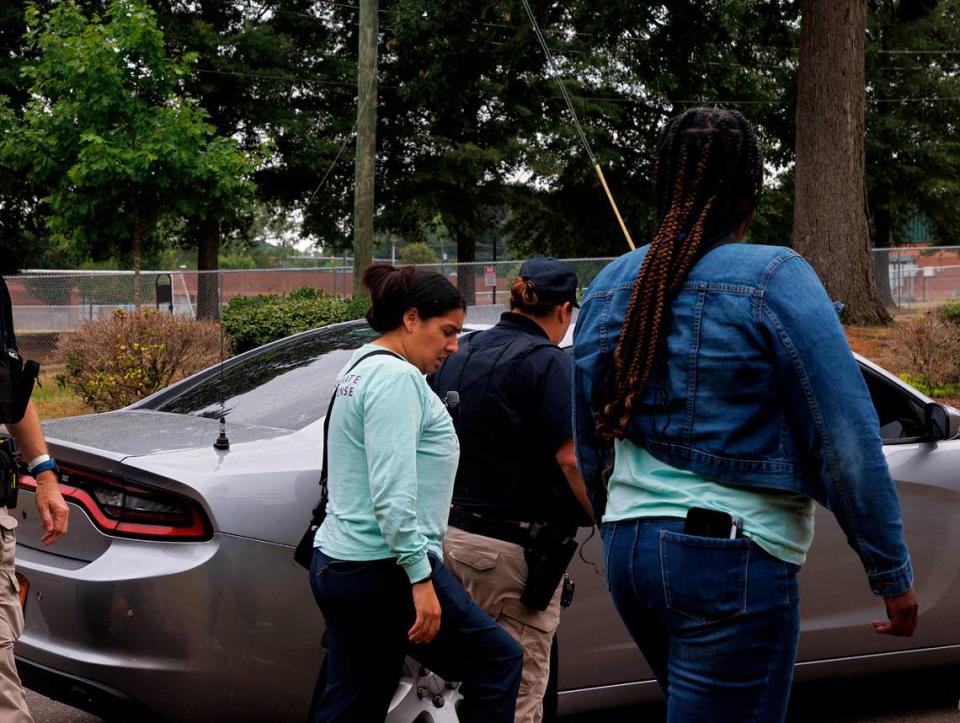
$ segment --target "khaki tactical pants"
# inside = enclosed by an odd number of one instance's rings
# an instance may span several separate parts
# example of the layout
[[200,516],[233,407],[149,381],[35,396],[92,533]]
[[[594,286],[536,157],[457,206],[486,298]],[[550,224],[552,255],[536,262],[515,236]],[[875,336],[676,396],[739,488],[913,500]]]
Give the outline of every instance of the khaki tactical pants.
[[557,589],[546,611],[533,610],[519,601],[527,576],[527,567],[522,546],[467,532],[455,527],[449,527],[443,541],[444,564],[458,579],[476,603],[483,609],[522,646],[524,653],[523,669],[516,710],[515,722],[520,723],[540,723],[543,716],[542,699],[548,682],[552,638],[559,624],[561,584]]
[[0,720],[4,723],[34,723],[26,704],[25,693],[15,667],[14,650],[14,643],[21,635],[24,623],[23,613],[19,600],[19,585],[15,576],[15,529],[18,521],[8,513],[6,507],[0,507],[0,535],[2,535],[2,547],[0,547]]

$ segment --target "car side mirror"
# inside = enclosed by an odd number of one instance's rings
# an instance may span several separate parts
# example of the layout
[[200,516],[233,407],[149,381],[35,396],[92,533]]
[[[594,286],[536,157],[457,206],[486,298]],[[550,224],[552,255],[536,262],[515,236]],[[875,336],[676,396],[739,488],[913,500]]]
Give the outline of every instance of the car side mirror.
[[925,408],[925,418],[924,422],[925,438],[930,441],[935,441],[951,439],[960,432],[960,414],[955,410],[937,402],[929,402]]

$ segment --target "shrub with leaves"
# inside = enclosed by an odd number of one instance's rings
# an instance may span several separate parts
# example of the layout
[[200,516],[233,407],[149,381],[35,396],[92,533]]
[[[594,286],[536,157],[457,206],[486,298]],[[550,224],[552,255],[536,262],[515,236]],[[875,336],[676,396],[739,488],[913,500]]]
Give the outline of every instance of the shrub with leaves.
[[952,301],[946,303],[938,308],[937,312],[940,318],[957,326],[960,327],[960,301]]
[[960,383],[955,383],[937,386],[931,386],[923,375],[915,374],[905,373],[898,376],[922,393],[934,399],[953,398],[960,396]]
[[437,253],[428,245],[424,241],[419,241],[408,244],[400,249],[399,258],[401,264],[406,265],[429,264],[436,264],[440,261]]
[[960,381],[960,331],[957,326],[946,321],[937,314],[926,314],[919,317],[908,319],[898,325],[896,331],[896,339],[902,353],[911,360],[911,383],[919,384],[929,389],[947,387]]
[[233,298],[223,309],[222,324],[230,340],[233,351],[239,353],[292,334],[333,323],[360,318],[366,312],[369,302],[365,299],[343,299],[309,286],[305,286],[285,296],[273,295],[239,296]]
[[59,383],[76,393],[88,407],[98,412],[114,409],[130,404],[216,362],[220,352],[220,331],[217,323],[147,311],[130,313],[118,309],[111,318],[84,322],[75,333],[61,335],[57,349],[67,365],[65,372],[57,377]]

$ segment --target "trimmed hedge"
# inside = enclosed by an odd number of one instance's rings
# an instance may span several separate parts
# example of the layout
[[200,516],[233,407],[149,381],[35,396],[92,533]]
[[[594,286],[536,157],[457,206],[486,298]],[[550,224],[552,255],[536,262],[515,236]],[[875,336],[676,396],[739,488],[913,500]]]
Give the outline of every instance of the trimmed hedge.
[[360,318],[364,315],[368,307],[368,299],[344,299],[310,286],[305,286],[286,295],[235,296],[224,308],[222,314],[222,325],[228,336],[234,353],[240,353],[293,334],[329,324]]

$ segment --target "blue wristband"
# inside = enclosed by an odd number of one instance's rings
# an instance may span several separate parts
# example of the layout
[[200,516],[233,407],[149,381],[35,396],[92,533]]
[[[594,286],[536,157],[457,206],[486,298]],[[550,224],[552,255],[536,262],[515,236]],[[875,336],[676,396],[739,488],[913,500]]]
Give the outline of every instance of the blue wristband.
[[48,471],[53,471],[59,478],[59,471],[55,460],[51,458],[36,465],[31,469],[29,471],[31,475],[35,477],[39,474]]

